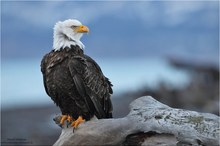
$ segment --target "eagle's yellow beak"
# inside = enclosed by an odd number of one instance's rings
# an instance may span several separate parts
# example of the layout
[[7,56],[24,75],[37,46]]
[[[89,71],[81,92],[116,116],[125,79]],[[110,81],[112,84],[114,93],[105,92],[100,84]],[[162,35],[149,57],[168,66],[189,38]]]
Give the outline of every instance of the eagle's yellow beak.
[[89,32],[89,28],[87,26],[81,25],[82,26],[78,26],[75,30],[76,32],[81,33],[88,33]]

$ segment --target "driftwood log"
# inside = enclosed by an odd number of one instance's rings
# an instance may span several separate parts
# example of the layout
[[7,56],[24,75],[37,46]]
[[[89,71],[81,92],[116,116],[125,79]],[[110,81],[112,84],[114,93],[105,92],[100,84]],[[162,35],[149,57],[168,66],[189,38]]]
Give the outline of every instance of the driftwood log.
[[[172,108],[159,102],[153,98],[149,96],[145,96],[137,99],[130,104],[130,112],[127,116],[123,118],[113,119],[100,119],[102,120],[93,119],[80,125],[76,130],[71,127],[64,127],[61,134],[59,138],[53,146],[79,145],[182,145],[218,145],[220,144],[219,140],[220,132],[219,124],[220,118],[214,114],[204,113],[200,113],[193,111]],[[58,116],[55,121],[60,118]]]

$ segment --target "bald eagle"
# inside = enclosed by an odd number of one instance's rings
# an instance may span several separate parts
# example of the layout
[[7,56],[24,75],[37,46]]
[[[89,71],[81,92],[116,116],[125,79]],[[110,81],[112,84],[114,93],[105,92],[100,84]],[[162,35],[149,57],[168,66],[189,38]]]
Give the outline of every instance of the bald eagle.
[[41,62],[41,70],[43,75],[43,79],[44,85],[46,92],[56,104],[60,109],[62,113],[62,117],[60,123],[63,124],[65,120],[73,119],[72,126],[76,127],[82,122],[86,120],[90,120],[95,115],[98,119],[105,118],[112,118],[112,105],[110,97],[113,92],[111,83],[108,78],[104,76],[99,66],[93,59],[86,55],[85,55],[83,50],[84,46],[80,39],[84,33],[90,32],[89,31],[88,27],[83,25],[77,20],[73,19],[69,19],[61,22],[62,21],[57,22],[54,27],[53,44],[53,50],[44,56]]

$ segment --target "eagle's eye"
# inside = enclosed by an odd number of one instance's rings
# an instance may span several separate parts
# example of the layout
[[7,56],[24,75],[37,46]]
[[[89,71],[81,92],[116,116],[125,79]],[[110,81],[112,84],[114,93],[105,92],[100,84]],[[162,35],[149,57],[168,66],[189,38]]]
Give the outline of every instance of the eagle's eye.
[[71,28],[74,29],[78,26],[72,25]]

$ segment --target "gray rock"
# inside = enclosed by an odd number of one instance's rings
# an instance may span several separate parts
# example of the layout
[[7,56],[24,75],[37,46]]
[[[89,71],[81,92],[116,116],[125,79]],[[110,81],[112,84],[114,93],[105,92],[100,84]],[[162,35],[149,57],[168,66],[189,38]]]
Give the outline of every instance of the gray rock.
[[59,138],[53,146],[78,145],[125,145],[128,135],[135,134],[141,132],[147,133],[150,132],[155,132],[159,134],[151,136],[146,136],[145,140],[142,143],[142,145],[159,145],[159,143],[162,145],[172,145],[176,143],[188,144],[197,145],[219,145],[219,134],[220,130],[219,125],[220,118],[214,114],[204,113],[198,113],[198,112],[172,108],[159,102],[153,98],[149,96],[145,96],[137,99],[130,104],[130,112],[127,116],[123,118],[113,119],[93,119],[87,122],[81,124],[76,130],[71,127],[66,127],[62,129],[62,132]]

